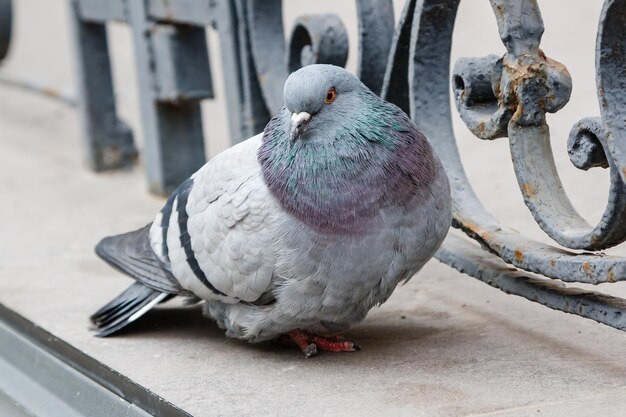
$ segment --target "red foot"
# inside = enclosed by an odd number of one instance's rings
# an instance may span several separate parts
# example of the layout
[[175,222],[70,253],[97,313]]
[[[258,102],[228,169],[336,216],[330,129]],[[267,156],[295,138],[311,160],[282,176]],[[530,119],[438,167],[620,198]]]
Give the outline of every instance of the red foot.
[[296,329],[283,336],[283,341],[289,341],[298,346],[305,355],[306,358],[316,355],[318,353],[318,349],[322,351],[339,352],[352,352],[362,350],[357,344],[345,340],[339,336],[324,337],[308,333],[300,329]]

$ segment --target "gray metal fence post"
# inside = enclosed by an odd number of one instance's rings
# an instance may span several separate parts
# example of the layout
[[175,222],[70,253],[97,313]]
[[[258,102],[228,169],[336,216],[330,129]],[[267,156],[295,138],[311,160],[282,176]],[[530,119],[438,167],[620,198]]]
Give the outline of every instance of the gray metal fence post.
[[12,26],[12,0],[0,0],[0,62],[7,55],[9,48],[11,36]]
[[150,190],[159,194],[168,194],[202,165],[205,161],[201,114],[199,100],[213,96],[210,75],[204,28],[183,25],[157,24],[148,19],[145,0],[129,0],[129,16],[135,48],[142,120],[145,140],[144,155]]
[[133,142],[133,136],[131,130],[117,116],[114,96],[105,23],[86,21],[81,18],[78,0],[70,2],[76,67],[76,72],[78,81],[79,103],[83,133],[85,159],[90,168],[96,171],[118,168],[130,165],[135,160],[137,152]]
[[227,105],[230,139],[232,144],[236,143],[247,138],[246,132],[243,128],[243,110],[244,104],[241,67],[239,50],[240,44],[236,7],[233,0],[217,1],[214,10],[215,16],[213,20],[213,25],[218,33],[223,71],[224,90],[226,91],[225,98]]

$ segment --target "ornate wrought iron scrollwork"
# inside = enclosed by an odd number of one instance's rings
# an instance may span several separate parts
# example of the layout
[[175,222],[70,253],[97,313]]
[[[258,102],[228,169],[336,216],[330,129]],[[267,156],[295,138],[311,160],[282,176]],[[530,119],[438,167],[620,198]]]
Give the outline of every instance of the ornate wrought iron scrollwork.
[[[458,60],[453,75],[456,104],[463,119],[472,132],[479,138],[486,139],[508,136],[516,174],[526,204],[542,229],[557,242],[566,247],[574,249],[599,250],[621,243],[626,237],[626,199],[624,185],[620,177],[618,166],[611,157],[607,159],[603,150],[609,151],[605,133],[598,121],[581,120],[572,133],[570,154],[585,170],[592,166],[607,166],[611,168],[611,185],[609,201],[601,221],[597,226],[591,227],[576,211],[564,191],[553,159],[545,113],[558,111],[568,102],[571,90],[571,79],[567,70],[563,65],[545,56],[539,47],[544,24],[535,1],[517,2],[500,0],[491,2],[498,21],[501,37],[508,51],[500,60],[493,56],[483,58]],[[514,13],[519,6],[519,15]],[[583,155],[587,149],[591,154]]]
[[[247,15],[248,38],[257,81],[265,104],[267,113],[271,114],[283,106],[282,87],[289,73],[309,64],[322,63],[345,66],[348,54],[348,37],[341,19],[335,14],[311,15],[302,15],[294,22],[287,47],[283,34],[282,0],[249,0],[244,4],[240,4],[241,11]],[[380,93],[394,27],[393,16],[393,5],[391,0],[357,0],[357,8],[359,31],[357,73],[362,81],[374,92]],[[263,124],[268,121],[264,119]]]
[[[514,2],[506,0],[493,0],[492,5],[497,18],[501,37],[507,49],[505,56],[496,60],[493,56],[474,60],[467,59],[457,62],[453,78],[457,107],[465,122],[476,136],[486,139],[508,136],[515,170],[525,202],[540,226],[548,235],[563,246],[574,249],[599,250],[618,244],[626,239],[626,192],[616,160],[611,156],[607,133],[598,119],[585,119],[577,124],[571,134],[569,151],[574,163],[585,170],[593,166],[611,167],[611,185],[609,201],[600,223],[593,228],[576,211],[565,193],[555,166],[550,143],[549,129],[545,120],[545,113],[558,111],[568,102],[571,89],[571,78],[563,65],[546,57],[538,46],[544,29],[536,1]],[[495,109],[487,120],[479,120],[488,109]],[[623,260],[614,259],[613,266],[622,266]],[[614,274],[605,278],[610,281],[616,278]],[[593,269],[599,259],[586,269]]]
[[598,79],[603,119],[584,119],[575,126],[570,136],[570,156],[575,164],[583,169],[599,166],[611,168],[611,193],[603,219],[593,228],[578,214],[564,192],[554,162],[544,113],[558,111],[568,102],[571,89],[571,78],[563,65],[545,56],[539,47],[544,27],[536,0],[491,0],[501,38],[507,49],[504,57],[464,58],[457,61],[451,78],[449,72],[451,38],[459,0],[407,1],[394,41],[393,60],[388,68],[383,95],[410,113],[413,120],[429,137],[446,166],[452,185],[454,205],[454,225],[482,244],[486,252],[481,253],[455,236],[450,237],[438,254],[439,259],[494,286],[561,310],[581,315],[623,329],[624,301],[594,293],[568,289],[561,284],[532,279],[505,264],[567,282],[601,283],[626,279],[626,258],[572,252],[535,241],[500,223],[483,206],[473,191],[464,172],[455,142],[448,99],[451,81],[457,107],[464,122],[478,138],[491,139],[508,136],[516,174],[525,202],[544,231],[561,245],[573,249],[597,250],[621,243],[626,237],[626,214],[624,210],[624,164],[619,162],[624,141],[620,129],[624,129],[623,116],[626,112],[623,72],[625,51],[623,45],[626,1],[605,1],[598,41]]

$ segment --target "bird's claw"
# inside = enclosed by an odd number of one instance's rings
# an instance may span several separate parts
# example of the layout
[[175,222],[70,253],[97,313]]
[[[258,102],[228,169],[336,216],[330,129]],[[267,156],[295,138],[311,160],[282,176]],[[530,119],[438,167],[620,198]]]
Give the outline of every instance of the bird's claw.
[[317,355],[318,352],[316,344],[312,343],[302,350],[303,354],[304,352],[305,358],[309,358],[313,356]]
[[299,347],[304,354],[306,359],[307,358],[314,356],[320,351],[339,352],[352,352],[361,350],[360,346],[355,343],[346,340],[339,336],[324,337],[308,333],[300,329],[296,329],[282,336],[280,340],[284,343],[294,344]]

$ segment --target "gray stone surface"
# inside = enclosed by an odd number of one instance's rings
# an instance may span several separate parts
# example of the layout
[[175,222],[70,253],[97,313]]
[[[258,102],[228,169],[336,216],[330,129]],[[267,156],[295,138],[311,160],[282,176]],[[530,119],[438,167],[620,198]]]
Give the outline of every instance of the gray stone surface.
[[[82,166],[77,112],[51,100],[0,85],[0,301],[68,342],[195,415],[380,415],[403,416],[623,416],[626,397],[626,334],[587,320],[557,312],[500,292],[433,261],[408,284],[399,288],[386,305],[373,311],[363,323],[346,334],[360,343],[364,350],[354,354],[324,354],[306,361],[299,352],[269,344],[255,346],[228,340],[214,324],[202,318],[199,309],[169,305],[158,309],[117,338],[97,339],[89,332],[87,316],[130,283],[94,256],[92,248],[101,237],[145,225],[164,201],[147,194],[141,165],[129,171],[95,175]],[[547,29],[543,47],[570,69],[575,83],[571,102],[562,112],[549,118],[559,170],[574,203],[592,222],[599,218],[609,188],[606,171],[578,172],[567,160],[565,142],[570,126],[581,117],[597,115],[593,70],[595,29],[601,3],[564,0],[540,1]],[[15,42],[12,54],[0,71],[10,76],[30,78],[73,95],[70,53],[63,1],[22,0],[18,2]],[[487,207],[507,223],[533,237],[549,241],[532,221],[517,190],[505,139],[486,143],[472,137],[457,119],[457,132],[469,176]],[[462,2],[454,56],[503,52],[487,2]],[[112,29],[118,99],[123,115],[138,129],[138,120],[128,33],[118,26]],[[211,155],[227,144],[219,66],[213,70],[219,100],[205,104],[206,131]],[[329,0],[301,9],[305,1],[288,2],[287,22],[303,10],[338,9]],[[340,10],[355,40],[354,8],[351,3]],[[625,284],[602,285],[599,289],[626,297]],[[211,39],[212,55],[217,56],[215,39]],[[622,247],[609,252],[626,254]]]

